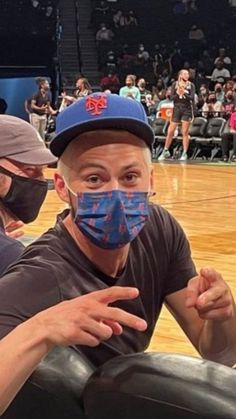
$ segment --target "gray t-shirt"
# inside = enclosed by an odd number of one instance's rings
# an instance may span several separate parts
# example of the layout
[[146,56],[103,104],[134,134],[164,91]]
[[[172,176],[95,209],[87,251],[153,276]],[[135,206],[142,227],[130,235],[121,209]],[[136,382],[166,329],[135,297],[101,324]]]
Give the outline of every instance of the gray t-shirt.
[[148,329],[143,333],[125,327],[122,336],[115,336],[95,348],[80,346],[80,350],[97,366],[117,355],[144,351],[148,346],[164,300],[167,295],[186,287],[188,280],[197,274],[191,258],[189,244],[181,227],[167,211],[157,205],[150,205],[150,215],[148,221],[138,236],[132,241],[126,265],[120,276],[116,278],[112,278],[98,270],[80,249],[68,232],[61,221],[27,248],[19,262],[12,267],[0,282],[0,337],[4,336],[17,325],[38,312],[64,300],[114,285],[125,286],[136,286],[140,291],[140,296],[136,300],[128,301],[118,301],[115,305],[145,319],[148,324]]

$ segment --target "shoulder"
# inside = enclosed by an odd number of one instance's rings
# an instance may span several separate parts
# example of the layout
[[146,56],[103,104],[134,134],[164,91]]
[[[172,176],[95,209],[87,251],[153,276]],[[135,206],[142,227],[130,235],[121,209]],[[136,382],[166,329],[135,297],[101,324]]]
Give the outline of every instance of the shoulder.
[[40,91],[36,91],[38,92],[35,92],[32,96],[31,100],[38,100],[38,99],[41,95]]
[[10,265],[18,260],[24,250],[24,248],[23,244],[19,241],[11,238],[5,235],[5,233],[0,230],[0,255],[1,259],[0,266],[0,275],[2,275]]
[[184,231],[180,225],[174,217],[164,208],[158,205],[150,204],[149,209],[149,219],[144,228],[143,231],[144,234],[149,236],[153,241],[158,241],[158,243],[162,242],[166,246],[171,248],[176,241],[179,237],[185,237]]

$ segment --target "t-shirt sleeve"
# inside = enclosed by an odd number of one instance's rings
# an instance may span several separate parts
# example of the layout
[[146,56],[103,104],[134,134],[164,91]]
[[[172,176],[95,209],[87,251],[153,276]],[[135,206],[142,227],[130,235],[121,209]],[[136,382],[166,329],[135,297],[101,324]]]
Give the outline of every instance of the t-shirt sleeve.
[[23,257],[15,265],[14,264],[0,280],[0,339],[7,334],[18,325],[39,312],[61,301],[60,291],[56,279],[52,273],[52,268],[49,263],[39,256],[33,254],[27,259]]
[[196,269],[193,261],[191,256],[191,252],[189,242],[182,228],[178,222],[169,214],[169,236],[167,245],[169,249],[169,267],[167,277],[168,280],[165,292],[165,295],[167,295],[180,290],[180,289],[185,288],[189,280],[193,277],[197,275]]
[[157,229],[156,234],[158,238],[159,246],[159,252],[161,252],[161,258],[160,263],[162,267],[163,293],[163,298],[170,294],[185,288],[189,280],[197,274],[191,255],[190,245],[182,228],[176,219],[166,210],[160,207],[156,207],[154,210],[154,215],[157,210],[156,217],[155,215]]
[[0,273],[0,277],[2,276],[9,266],[13,263],[18,259],[19,259],[24,250],[24,245],[16,240],[12,241],[9,240],[9,242],[7,246],[6,244],[2,250],[1,248],[1,256]]

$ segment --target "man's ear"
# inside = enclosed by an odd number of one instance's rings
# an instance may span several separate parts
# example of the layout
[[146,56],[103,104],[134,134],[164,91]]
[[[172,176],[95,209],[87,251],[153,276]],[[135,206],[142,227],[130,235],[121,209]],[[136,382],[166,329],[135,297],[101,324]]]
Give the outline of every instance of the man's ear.
[[58,195],[62,201],[67,203],[70,204],[70,198],[68,189],[62,176],[57,172],[55,172],[54,175],[54,184]]
[[151,165],[150,174],[150,187],[149,185],[150,191],[150,197],[155,195],[156,194],[155,190],[154,179],[154,170],[153,165]]

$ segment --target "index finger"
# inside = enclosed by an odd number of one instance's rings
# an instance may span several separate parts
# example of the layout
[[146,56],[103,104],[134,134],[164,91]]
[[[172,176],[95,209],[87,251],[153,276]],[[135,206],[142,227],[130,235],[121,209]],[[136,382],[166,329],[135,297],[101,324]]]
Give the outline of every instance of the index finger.
[[129,313],[124,310],[114,307],[106,307],[106,309],[103,313],[102,318],[103,316],[103,320],[114,321],[124,326],[127,326],[136,330],[141,331],[145,331],[147,328],[147,322],[143,319],[133,314]]
[[139,290],[137,288],[131,287],[125,287],[115,286],[102,290],[94,292],[93,291],[93,296],[95,297],[97,301],[107,304],[120,300],[128,300],[137,298],[139,294]]

